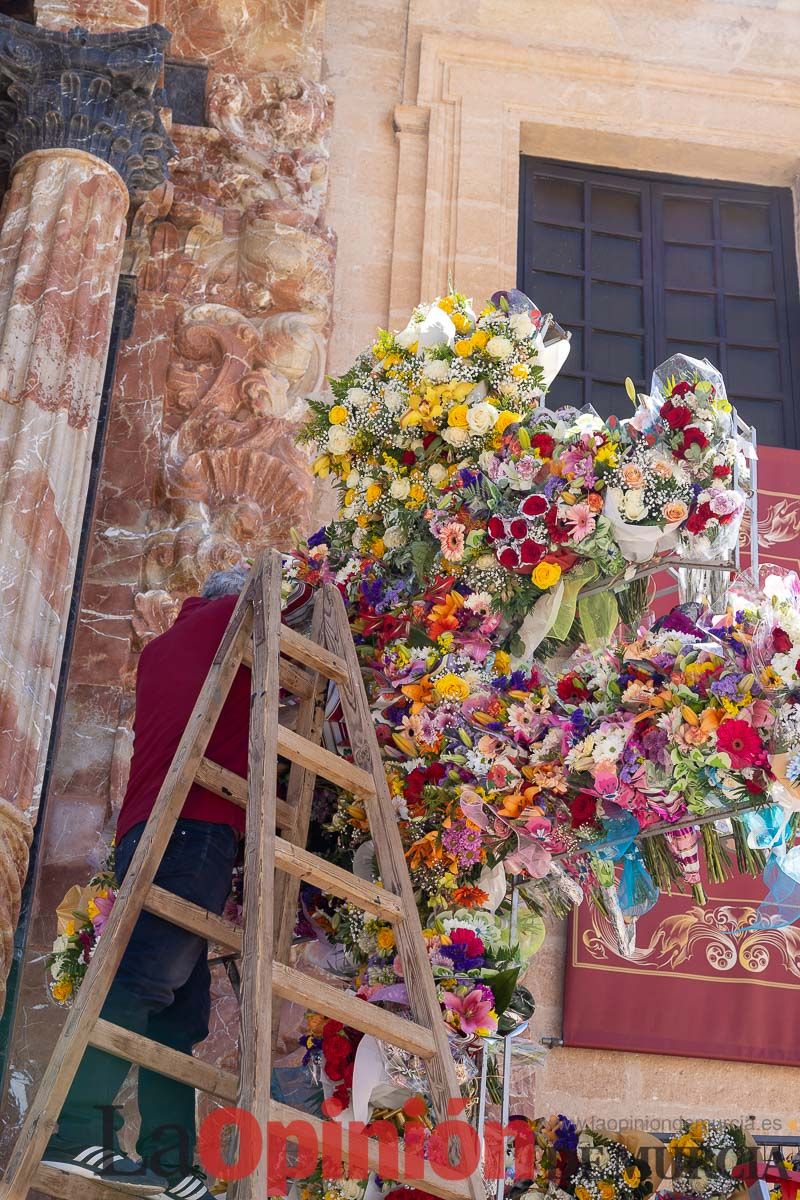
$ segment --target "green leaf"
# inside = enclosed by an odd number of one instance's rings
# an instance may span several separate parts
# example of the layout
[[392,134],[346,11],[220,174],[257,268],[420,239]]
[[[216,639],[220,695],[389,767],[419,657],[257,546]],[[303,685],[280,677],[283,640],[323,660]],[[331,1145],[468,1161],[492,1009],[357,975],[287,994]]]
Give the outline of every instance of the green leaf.
[[491,989],[495,999],[495,1010],[498,1016],[507,1008],[511,1000],[522,967],[514,967],[499,972],[495,975],[488,978],[484,976],[485,981]]

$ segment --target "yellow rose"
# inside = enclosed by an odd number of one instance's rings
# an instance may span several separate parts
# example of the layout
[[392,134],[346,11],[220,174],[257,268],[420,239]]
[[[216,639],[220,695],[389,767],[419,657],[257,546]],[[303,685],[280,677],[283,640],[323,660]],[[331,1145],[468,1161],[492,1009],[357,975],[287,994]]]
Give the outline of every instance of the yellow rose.
[[631,1164],[625,1168],[623,1175],[624,1182],[631,1188],[635,1188],[639,1185],[641,1178],[641,1172],[635,1164]]
[[468,406],[459,404],[452,407],[448,413],[448,425],[452,427],[467,429]]
[[455,308],[456,300],[451,296],[447,296],[438,301],[438,307],[446,313],[451,314]]
[[511,367],[511,375],[518,379],[526,379],[529,374],[529,369],[527,365],[523,364],[516,364]]
[[393,930],[390,927],[379,930],[376,938],[377,944],[380,949],[388,951],[393,949],[395,944],[395,938]]
[[334,405],[329,411],[329,419],[330,423],[336,425],[344,423],[347,419],[348,414],[346,408],[342,405]]
[[[698,1120],[691,1123],[688,1129],[688,1135],[698,1141],[704,1141],[708,1135],[708,1123],[704,1120]],[[702,664],[706,670],[713,670],[713,664]],[[701,664],[690,664],[690,666],[698,667]]]
[[484,349],[489,339],[489,336],[487,332],[483,330],[476,330],[472,335],[472,341],[475,348],[482,350]]
[[367,504],[372,505],[377,501],[381,494],[382,489],[380,485],[376,483],[372,483],[366,490],[365,496]]
[[426,497],[424,488],[420,484],[416,483],[411,485],[409,497],[413,504],[419,504],[423,503]]
[[440,699],[460,702],[466,699],[470,693],[469,687],[465,680],[453,673],[449,673],[434,682],[434,691]]
[[576,1200],[590,1200],[590,1194],[588,1190],[581,1185],[577,1185],[574,1192]]
[[502,650],[495,653],[494,664],[494,670],[497,675],[506,675],[510,668],[510,655]]
[[344,499],[344,504],[346,508],[352,505],[356,497],[356,492],[354,488],[350,488],[345,492]]
[[362,514],[356,518],[357,525],[361,528],[365,528],[369,523],[369,519],[366,515]]
[[67,1000],[72,993],[73,989],[72,983],[68,980],[62,980],[52,986],[51,992],[55,1000],[62,1003]]
[[509,426],[518,422],[520,418],[518,414],[508,410],[502,410],[499,414],[494,428],[496,432],[503,433]]
[[597,1189],[601,1200],[614,1200],[616,1193],[613,1182],[602,1180],[597,1182]]
[[458,332],[463,333],[469,329],[470,325],[469,319],[462,313],[458,312],[454,312],[451,318],[455,327]]
[[473,350],[473,338],[467,338],[465,339],[458,339],[454,345],[454,349],[457,356],[464,357],[470,356]]
[[384,556],[386,547],[382,538],[376,538],[372,543],[371,548],[373,556],[379,559]]
[[542,561],[535,566],[532,575],[532,581],[540,589],[545,590],[555,585],[560,579],[562,572],[561,568],[558,564]]
[[71,919],[65,923],[64,931],[67,937],[73,937],[76,931],[76,925],[74,919]]

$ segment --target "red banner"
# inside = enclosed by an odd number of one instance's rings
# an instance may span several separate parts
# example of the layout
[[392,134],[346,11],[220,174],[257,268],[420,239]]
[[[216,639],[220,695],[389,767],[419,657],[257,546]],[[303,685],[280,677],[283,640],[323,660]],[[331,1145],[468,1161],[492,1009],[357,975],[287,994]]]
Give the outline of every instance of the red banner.
[[[708,902],[703,908],[686,895],[662,896],[656,906],[638,922],[633,958],[621,956],[611,923],[587,903],[570,920],[565,978],[563,1038],[565,1045],[800,1066],[800,928],[738,933],[747,925],[765,892],[762,880],[738,876],[721,885],[706,884]],[[767,447],[759,451],[759,547],[761,560],[800,571],[800,453]]]

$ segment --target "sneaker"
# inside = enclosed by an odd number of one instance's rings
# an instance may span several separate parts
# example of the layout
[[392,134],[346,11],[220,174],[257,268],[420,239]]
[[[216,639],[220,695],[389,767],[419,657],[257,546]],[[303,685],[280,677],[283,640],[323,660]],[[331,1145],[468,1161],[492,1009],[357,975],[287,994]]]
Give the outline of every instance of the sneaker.
[[157,1196],[164,1191],[167,1180],[143,1165],[109,1148],[96,1145],[73,1152],[52,1147],[47,1148],[42,1164],[64,1172],[97,1180],[111,1187],[144,1196]]
[[170,1182],[169,1186],[158,1200],[225,1200],[225,1192],[211,1192],[208,1186],[207,1178],[201,1168],[195,1166],[190,1173],[184,1176],[175,1178]]

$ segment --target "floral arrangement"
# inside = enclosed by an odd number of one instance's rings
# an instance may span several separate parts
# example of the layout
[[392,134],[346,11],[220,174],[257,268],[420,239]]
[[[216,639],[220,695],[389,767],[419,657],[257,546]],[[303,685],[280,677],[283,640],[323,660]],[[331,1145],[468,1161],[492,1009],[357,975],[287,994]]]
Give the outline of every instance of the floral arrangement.
[[87,886],[76,885],[69,889],[57,910],[57,935],[47,962],[50,972],[49,986],[52,997],[59,1004],[68,1005],[82,982],[99,937],[107,921],[115,899],[117,886],[114,880],[113,851],[103,869],[91,879]]
[[578,1200],[641,1200],[653,1192],[649,1165],[642,1159],[638,1158],[620,1141],[614,1140],[592,1130],[583,1130],[578,1137],[577,1150],[579,1165],[571,1180],[570,1193]]
[[[337,584],[348,603],[388,779],[416,891],[444,1019],[455,1038],[477,1041],[496,1030],[518,987],[518,977],[541,941],[541,911],[563,911],[586,893],[606,904],[622,862],[620,905],[631,920],[673,884],[699,890],[703,856],[711,879],[725,877],[729,862],[721,834],[707,817],[769,801],[774,707],[755,672],[748,623],[735,612],[718,621],[683,613],[612,643],[621,610],[604,582],[681,545],[700,558],[736,530],[744,502],[737,483],[746,469],[723,381],[712,365],[676,356],[654,374],[651,396],[639,396],[632,420],[603,422],[593,411],[548,410],[539,403],[566,350],[564,339],[546,345],[547,318],[520,292],[497,293],[478,315],[457,292],[417,310],[403,332],[382,332],[346,375],[332,382],[333,398],[314,400],[306,434],[319,448],[314,470],[334,477],[342,493],[340,517],[301,547],[286,571],[292,585]],[[358,993],[372,1001],[403,1008],[409,1003],[389,926],[335,901],[322,910],[317,930],[343,950]],[[332,793],[327,815],[328,853],[345,863],[370,854],[364,808],[349,795]],[[738,865],[758,871],[765,858],[743,824],[732,821]],[[582,632],[591,640],[556,670],[532,661],[575,643]],[[519,907],[514,937],[509,932],[509,876],[517,878]],[[619,606],[635,627],[636,590],[622,586]]]
[[667,1144],[673,1159],[672,1179],[670,1192],[673,1196],[729,1199],[742,1185],[730,1175],[735,1166],[747,1160],[750,1152],[743,1129],[737,1125],[720,1121],[696,1120],[691,1122],[683,1120],[681,1133]]
[[[313,400],[305,436],[317,445],[316,474],[333,476],[341,492],[341,513],[322,536],[331,572],[347,595],[354,600],[366,571],[389,590],[394,608],[407,614],[431,579],[451,580],[473,592],[490,594],[493,611],[502,614],[504,631],[516,631],[528,617],[522,643],[531,654],[547,635],[578,642],[582,630],[607,639],[619,615],[614,597],[584,590],[595,581],[620,576],[632,562],[644,562],[678,545],[680,535],[693,551],[722,548],[724,529],[735,535],[744,505],[734,474],[746,470],[721,376],[708,364],[676,356],[654,374],[654,395],[640,398],[633,419],[604,423],[593,411],[547,410],[539,402],[569,349],[567,338],[545,343],[548,321],[522,292],[498,292],[477,315],[465,297],[455,292],[415,311],[406,329],[394,334],[384,330],[344,376],[331,381],[332,396]],[[622,616],[631,618],[643,601],[640,587],[619,589]],[[529,619],[541,601],[534,628]]]

